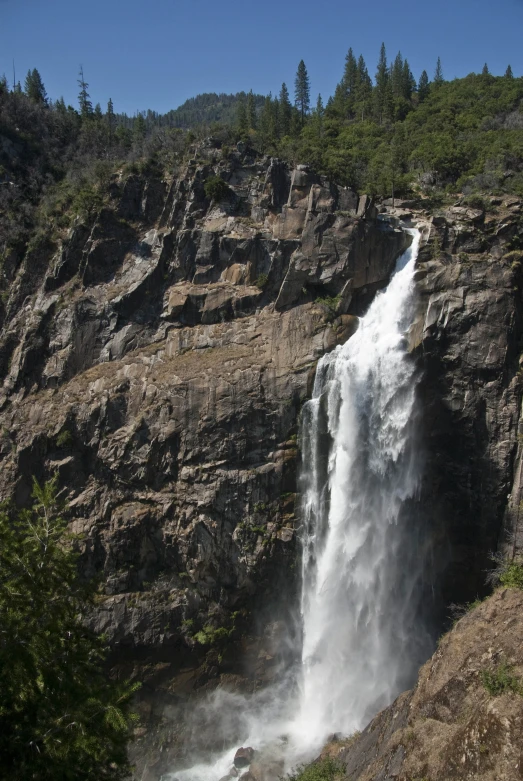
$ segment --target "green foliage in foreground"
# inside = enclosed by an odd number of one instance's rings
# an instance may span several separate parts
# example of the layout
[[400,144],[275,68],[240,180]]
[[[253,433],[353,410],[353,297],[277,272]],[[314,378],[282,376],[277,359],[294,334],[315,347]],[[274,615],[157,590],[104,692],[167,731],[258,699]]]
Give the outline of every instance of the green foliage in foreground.
[[82,625],[80,618],[92,596],[92,591],[79,581],[71,537],[66,535],[66,524],[60,513],[56,497],[56,481],[52,480],[43,487],[35,483],[32,508],[11,517],[5,507],[0,513],[0,765],[2,777],[15,781],[99,781],[125,778],[129,772],[126,747],[134,717],[131,713],[129,701],[137,686],[113,684],[104,675],[105,643]]
[[499,581],[502,586],[523,589],[523,564],[516,562],[510,562],[503,567],[499,577]]
[[286,781],[332,781],[344,775],[344,769],[341,763],[330,757],[318,760],[308,765],[303,765],[297,768],[294,774],[287,776]]
[[512,667],[505,662],[498,665],[494,671],[484,670],[481,673],[481,681],[485,688],[491,696],[499,696],[505,693],[510,692],[523,696],[523,684],[519,678],[512,673]]

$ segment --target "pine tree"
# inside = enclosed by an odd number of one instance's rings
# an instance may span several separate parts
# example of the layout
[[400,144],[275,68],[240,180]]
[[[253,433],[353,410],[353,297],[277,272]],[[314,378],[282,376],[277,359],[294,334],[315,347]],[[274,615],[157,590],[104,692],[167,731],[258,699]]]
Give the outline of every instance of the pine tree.
[[410,101],[413,93],[416,89],[416,83],[408,62],[406,58],[403,63],[402,84],[402,95],[405,99]]
[[261,142],[264,149],[275,143],[277,134],[277,124],[276,107],[270,93],[266,98],[260,115],[259,124],[259,133]]
[[251,89],[247,96],[247,104],[246,108],[248,125],[250,130],[255,130],[257,122],[256,109],[255,101],[252,89]]
[[372,109],[372,94],[373,92],[372,81],[369,75],[368,70],[362,55],[360,55],[358,61],[357,85],[355,94],[357,114],[361,117],[361,122],[369,115]]
[[9,91],[7,78],[4,73],[0,78],[0,95],[5,94]]
[[116,125],[116,121],[112,99],[110,98],[107,105],[106,117],[106,121],[108,129],[109,141],[109,146],[112,147],[114,138],[114,133]]
[[418,88],[418,99],[421,104],[427,97],[429,93],[429,81],[427,72],[424,69],[419,79]]
[[343,79],[349,96],[354,94],[358,79],[358,64],[351,48],[349,48],[345,61],[344,74]]
[[96,103],[93,114],[94,119],[98,121],[102,121],[103,117],[103,114],[101,108],[100,103]]
[[242,138],[247,136],[248,134],[249,127],[247,114],[245,101],[242,96],[238,101],[237,114],[237,126],[239,133]]
[[283,83],[280,91],[279,98],[278,125],[278,133],[280,137],[289,135],[291,123],[292,109],[288,89],[285,83]]
[[113,684],[106,677],[103,666],[106,653],[103,641],[88,630],[80,619],[92,602],[95,591],[79,579],[76,554],[57,500],[56,481],[52,480],[42,487],[35,483],[32,508],[14,515],[3,508],[0,514],[0,707],[0,765],[3,777],[11,781],[73,779],[84,781],[95,779],[113,780],[127,778],[130,770],[125,752],[132,721],[128,702],[136,687]]
[[490,74],[487,63],[485,63],[482,70],[482,75],[485,76],[489,76]]
[[391,75],[392,89],[394,97],[399,97],[403,96],[403,83],[404,69],[403,71],[404,64],[401,52],[398,53],[391,67]]
[[441,62],[440,57],[438,57],[434,76],[434,80],[433,80],[435,85],[438,86],[444,82],[444,80]]
[[63,96],[59,97],[54,104],[54,108],[57,113],[63,116],[67,115],[67,109]]
[[345,61],[345,65],[343,79],[343,83],[345,92],[346,108],[346,113],[349,117],[353,117],[357,86],[358,82],[358,64],[351,48],[349,48]]
[[509,64],[504,75],[506,77],[504,78],[513,79],[513,74],[512,69],[510,64]]
[[299,111],[302,125],[309,110],[310,106],[310,87],[309,80],[305,64],[303,60],[301,60],[298,66],[295,82],[295,104]]
[[142,113],[139,111],[134,120],[133,127],[133,134],[136,139],[140,141],[145,137],[147,128],[145,119]]
[[80,67],[78,83],[80,90],[78,97],[81,119],[88,119],[92,117],[93,113],[93,108],[88,91],[88,84],[84,78],[83,66],[81,65]]
[[28,71],[25,81],[24,90],[25,94],[34,102],[46,105],[48,104],[48,100],[45,88],[38,70],[36,68]]
[[318,95],[316,106],[313,117],[314,125],[314,129],[317,136],[321,138],[323,131],[323,122],[325,111],[323,103],[321,94]]
[[376,117],[380,124],[384,121],[387,106],[386,105],[389,100],[390,96],[389,88],[390,84],[390,74],[388,70],[385,44],[382,42],[375,80],[376,81],[375,96]]

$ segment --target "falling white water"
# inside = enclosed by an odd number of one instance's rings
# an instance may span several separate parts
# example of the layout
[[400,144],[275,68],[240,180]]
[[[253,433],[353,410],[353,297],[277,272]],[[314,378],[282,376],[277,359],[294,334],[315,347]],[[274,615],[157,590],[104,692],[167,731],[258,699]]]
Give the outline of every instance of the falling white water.
[[421,556],[407,518],[405,502],[416,494],[420,477],[420,462],[416,452],[414,423],[416,368],[407,350],[406,333],[413,320],[414,296],[413,274],[420,238],[419,231],[412,231],[412,245],[398,262],[397,269],[387,289],[376,296],[353,338],[319,361],[313,397],[304,411],[302,488],[304,513],[302,609],[303,627],[303,675],[298,713],[292,731],[295,742],[304,746],[319,745],[330,732],[350,733],[361,728],[407,684],[419,659],[424,636],[416,622]]
[[[323,358],[318,365],[313,397],[304,409],[302,425],[303,470],[300,478],[303,510],[302,616],[303,636],[302,660],[297,687],[284,681],[258,699],[234,699],[234,716],[240,725],[235,746],[248,745],[285,755],[286,767],[314,755],[330,733],[349,734],[365,726],[372,716],[411,683],[417,668],[430,654],[430,642],[419,618],[422,596],[423,536],[414,501],[420,480],[420,463],[416,445],[415,404],[417,372],[408,351],[406,334],[414,318],[414,270],[421,234],[412,229],[413,243],[397,263],[396,272],[387,288],[378,294],[350,340]],[[216,781],[226,773],[234,755],[233,748],[213,762],[174,774],[179,781]],[[217,718],[226,718],[225,711],[218,711]],[[278,746],[278,736],[286,736]]]

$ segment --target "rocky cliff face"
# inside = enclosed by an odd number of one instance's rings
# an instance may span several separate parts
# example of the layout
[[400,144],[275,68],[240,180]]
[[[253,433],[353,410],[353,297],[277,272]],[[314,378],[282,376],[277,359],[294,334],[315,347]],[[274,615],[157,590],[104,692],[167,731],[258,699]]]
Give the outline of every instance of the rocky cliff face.
[[[167,181],[136,175],[114,177],[105,208],[92,221],[78,222],[66,238],[30,247],[20,269],[6,269],[13,276],[0,339],[1,399],[1,491],[21,504],[28,502],[33,474],[40,480],[57,471],[67,498],[74,531],[81,535],[81,565],[86,576],[100,575],[103,586],[92,624],[107,633],[119,663],[139,664],[149,692],[164,687],[166,698],[200,685],[229,669],[223,638],[242,644],[242,655],[257,660],[248,673],[261,681],[277,661],[273,645],[285,609],[275,596],[292,592],[294,578],[297,424],[300,407],[309,394],[317,358],[353,333],[357,321],[353,314],[386,280],[410,238],[379,215],[369,199],[320,179],[302,166],[293,171],[278,160],[258,159],[246,149],[227,154],[211,145],[202,148]],[[228,183],[229,193],[218,205],[205,196],[204,182],[216,174]]]
[[[488,213],[459,206],[438,211],[424,203],[384,204],[379,212],[370,199],[328,182],[302,166],[293,171],[281,161],[258,157],[242,147],[230,153],[209,142],[167,180],[120,172],[111,183],[105,208],[92,220],[78,221],[68,236],[31,245],[20,267],[3,270],[13,278],[8,299],[2,302],[0,427],[0,491],[23,505],[29,499],[32,476],[42,479],[57,471],[69,502],[72,528],[80,534],[84,574],[101,576],[102,590],[91,623],[109,636],[116,660],[144,679],[142,714],[162,721],[188,693],[220,678],[232,685],[267,681],[282,660],[282,624],[290,622],[280,595],[293,593],[297,526],[295,501],[299,410],[310,391],[318,357],[352,335],[358,315],[389,278],[396,259],[411,239],[399,227],[398,218],[422,224],[425,240],[418,267],[419,311],[410,339],[421,373],[420,416],[426,463],[420,508],[434,551],[434,571],[426,576],[439,587],[434,612],[444,603],[473,597],[482,586],[487,553],[497,547],[514,472],[520,474],[517,429],[522,389],[519,362],[521,347],[521,205],[516,200],[491,202]],[[220,204],[205,196],[205,182],[217,174],[230,189]],[[520,484],[517,476],[505,527],[517,525]]]
[[502,589],[462,618],[441,641],[437,651],[421,670],[416,688],[401,695],[391,706],[380,713],[361,734],[346,741],[336,741],[325,748],[324,755],[337,758],[351,781],[408,781],[415,779],[459,781],[515,781],[521,778],[521,731],[523,724],[523,700],[520,691],[523,669],[521,612],[523,608],[523,593],[514,589]]
[[419,313],[410,338],[423,372],[420,389],[420,428],[426,459],[420,509],[434,545],[434,566],[443,606],[455,601],[471,601],[485,592],[485,571],[492,566],[488,556],[506,539],[501,529],[513,480],[521,409],[522,382],[521,363],[523,328],[521,251],[510,248],[520,246],[523,229],[520,200],[491,198],[486,211],[456,206],[426,214],[431,224],[429,241],[420,254],[417,278],[419,293]]

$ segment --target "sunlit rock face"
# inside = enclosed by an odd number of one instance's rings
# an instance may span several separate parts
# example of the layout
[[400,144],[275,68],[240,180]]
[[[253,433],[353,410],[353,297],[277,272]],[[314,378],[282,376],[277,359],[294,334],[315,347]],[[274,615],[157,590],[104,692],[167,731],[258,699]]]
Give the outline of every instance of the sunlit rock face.
[[[396,260],[411,238],[379,217],[371,200],[330,183],[302,166],[294,172],[281,161],[204,145],[165,180],[136,175],[114,177],[105,208],[89,222],[79,223],[56,246],[36,245],[13,273],[0,336],[2,493],[22,504],[29,500],[32,475],[42,479],[57,471],[69,505],[73,530],[81,534],[81,566],[86,575],[101,577],[101,597],[90,621],[109,636],[117,662],[147,666],[148,693],[164,685],[167,700],[177,690],[178,670],[184,670],[180,685],[184,693],[231,672],[263,682],[278,665],[282,620],[290,628],[281,594],[293,594],[297,570],[295,505],[298,416],[303,402],[309,397],[317,360],[353,333],[358,323],[352,313],[387,283]],[[193,638],[205,629],[228,631],[235,652],[220,651]],[[230,186],[226,200],[216,204],[206,197],[204,184],[211,175],[220,175]]]
[[[57,471],[69,505],[72,528],[80,534],[81,566],[86,576],[99,575],[102,593],[89,622],[110,637],[114,663],[136,671],[145,682],[141,706],[144,723],[160,724],[153,753],[157,762],[176,750],[176,707],[196,690],[226,681],[234,688],[259,686],[275,678],[296,651],[299,629],[287,605],[297,606],[297,465],[300,410],[312,393],[317,360],[351,338],[377,291],[387,286],[396,261],[412,240],[395,220],[424,224],[416,274],[417,306],[408,341],[417,368],[421,470],[418,500],[434,534],[435,605],[476,596],[489,551],[498,547],[503,523],[518,534],[520,469],[517,430],[520,412],[521,270],[512,248],[522,232],[519,203],[499,202],[489,214],[455,206],[436,213],[415,202],[377,207],[371,199],[329,182],[302,165],[295,168],[244,149],[225,153],[213,142],[202,145],[163,180],[153,176],[119,173],[111,183],[105,208],[53,244],[33,244],[19,267],[5,269],[12,279],[8,299],[2,301],[0,443],[2,495],[27,503],[33,474],[41,480]],[[205,181],[216,174],[227,182],[230,194],[218,204],[205,196]],[[158,754],[159,743],[175,747]]]

